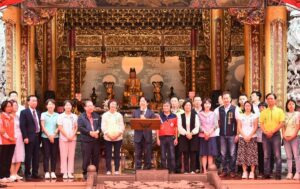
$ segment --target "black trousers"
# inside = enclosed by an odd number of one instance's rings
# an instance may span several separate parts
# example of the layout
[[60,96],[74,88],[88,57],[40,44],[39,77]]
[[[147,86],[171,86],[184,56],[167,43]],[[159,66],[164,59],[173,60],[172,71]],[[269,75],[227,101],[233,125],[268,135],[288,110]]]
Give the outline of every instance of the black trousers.
[[258,148],[257,147],[258,151],[258,169],[260,174],[264,174],[264,155],[262,142],[257,142]]
[[181,173],[182,165],[182,153],[179,148],[179,145],[176,145],[175,148],[175,162],[176,166],[175,164],[176,169],[176,173]]
[[196,153],[199,153],[196,151],[185,151],[187,152],[183,152],[184,162],[184,172],[193,172],[191,171],[195,172],[196,168]]
[[55,172],[58,153],[58,140],[60,139],[56,138],[54,139],[54,143],[51,143],[49,139],[47,138],[42,138],[42,143],[44,155],[43,164],[45,174],[47,172],[49,172],[49,161],[50,159],[51,167],[51,172]]
[[[39,160],[40,142],[40,138],[39,134],[36,134],[36,136],[33,141],[31,141],[27,144],[25,144],[25,177],[30,176],[38,176],[39,164]],[[32,167],[32,172],[31,170]]]
[[151,165],[152,149],[152,141],[151,143],[149,142],[147,143],[144,138],[139,142],[136,142],[134,143],[135,147],[135,169],[141,169],[142,165],[142,156],[144,153],[144,169],[151,169]]
[[2,150],[1,148],[0,159],[1,164],[0,167],[0,179],[5,178],[11,177],[10,176],[10,169],[12,161],[13,153],[14,155],[15,144],[12,145],[1,145]]
[[122,140],[118,140],[120,141],[105,141],[105,151],[106,167],[106,171],[112,171],[111,165],[112,155],[112,147],[114,150],[114,159],[115,171],[119,171],[120,163],[120,151],[122,143]]
[[86,176],[87,174],[87,167],[92,164],[93,165],[96,167],[96,171],[98,172],[99,164],[100,146],[100,144],[99,140],[94,140],[96,141],[88,142],[81,142],[81,147],[83,160],[82,167],[83,171],[83,175]]

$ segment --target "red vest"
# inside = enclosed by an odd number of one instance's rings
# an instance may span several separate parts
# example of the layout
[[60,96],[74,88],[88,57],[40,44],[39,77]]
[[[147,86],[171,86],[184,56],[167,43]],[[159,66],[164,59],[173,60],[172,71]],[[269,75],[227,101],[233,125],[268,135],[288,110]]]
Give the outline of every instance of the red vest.
[[[5,132],[9,137],[14,138],[14,118],[12,116],[6,115],[3,113],[1,114],[0,127],[2,127],[5,131]],[[1,134],[2,145],[6,145],[15,144],[15,141],[11,141],[7,139],[7,138],[2,135]]]
[[174,118],[170,119],[169,119],[165,121],[161,124],[159,132],[159,136],[176,136],[177,126],[177,117]]

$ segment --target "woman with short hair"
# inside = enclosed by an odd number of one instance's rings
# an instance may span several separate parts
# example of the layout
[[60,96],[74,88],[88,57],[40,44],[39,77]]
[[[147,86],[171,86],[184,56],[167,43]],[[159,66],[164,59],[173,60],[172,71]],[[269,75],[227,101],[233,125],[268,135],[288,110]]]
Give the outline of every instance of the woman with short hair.
[[64,112],[58,116],[57,122],[58,128],[60,132],[59,139],[60,158],[61,164],[61,173],[63,173],[63,179],[69,179],[67,178],[73,179],[74,167],[75,152],[77,135],[77,128],[78,130],[77,121],[78,117],[76,114],[72,113],[72,103],[69,99],[64,102]]
[[[46,100],[46,105],[47,111],[42,113],[41,116],[42,136],[41,134],[44,154],[44,160],[43,165],[44,167],[45,179],[50,179],[50,176],[52,179],[56,179],[55,168],[56,170],[56,163],[58,148],[58,130],[57,121],[59,114],[54,111],[55,109],[55,100],[51,99]],[[49,159],[51,163],[51,167],[49,172],[49,170]]]
[[114,156],[114,163],[115,167],[114,174],[117,175],[119,174],[120,160],[120,151],[122,143],[123,135],[125,128],[124,124],[123,117],[118,111],[117,113],[117,103],[115,100],[111,100],[108,102],[108,106],[109,110],[102,115],[102,117],[101,128],[104,135],[106,156],[106,174],[108,175],[112,174],[111,162],[112,158],[112,150],[113,148]]

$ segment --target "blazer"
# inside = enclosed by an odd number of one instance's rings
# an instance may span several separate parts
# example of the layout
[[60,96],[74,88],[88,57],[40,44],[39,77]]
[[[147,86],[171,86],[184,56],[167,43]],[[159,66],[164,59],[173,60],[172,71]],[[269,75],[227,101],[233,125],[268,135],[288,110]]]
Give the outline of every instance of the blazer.
[[[152,130],[150,129],[146,129],[144,130],[135,130],[134,133],[134,142],[140,143],[142,140],[144,136],[146,143],[152,143]],[[154,113],[154,112],[147,108],[145,115],[145,118],[154,118],[157,116]],[[133,118],[140,118],[141,114],[141,110],[139,109],[135,109],[132,115]]]
[[[97,139],[90,136],[89,132],[92,131],[93,131],[89,120],[87,116],[86,112],[85,112],[81,114],[78,119],[78,128],[80,132],[80,138],[81,142],[91,142],[99,140],[99,138]],[[93,121],[94,131],[99,131],[100,134],[101,128],[101,120],[100,115],[94,112],[92,113]]]
[[[30,109],[29,108],[25,108],[27,109],[22,110],[20,114],[20,128],[22,133],[23,139],[28,138],[30,143],[31,142],[34,141],[36,137],[35,126],[35,125],[34,121],[33,116]],[[40,134],[42,129],[41,126],[40,120],[41,116],[41,114],[37,109],[36,112],[38,116],[38,120],[40,127]]]

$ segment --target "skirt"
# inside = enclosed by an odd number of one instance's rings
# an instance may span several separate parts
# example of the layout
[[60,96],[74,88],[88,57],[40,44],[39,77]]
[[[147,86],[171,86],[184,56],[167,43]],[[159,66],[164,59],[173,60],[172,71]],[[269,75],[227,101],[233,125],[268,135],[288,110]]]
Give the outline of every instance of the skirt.
[[244,165],[244,164],[248,166],[254,165],[258,165],[258,155],[257,146],[257,142],[256,138],[253,138],[249,141],[251,142],[247,142],[242,138],[240,137],[239,139],[237,157],[237,165]]
[[210,140],[206,140],[202,137],[200,137],[200,156],[218,156],[218,150],[217,141],[217,137],[212,137],[208,139]]
[[18,135],[16,140],[16,144],[14,154],[12,159],[12,163],[15,163],[24,162],[25,156],[25,149],[22,135]]

